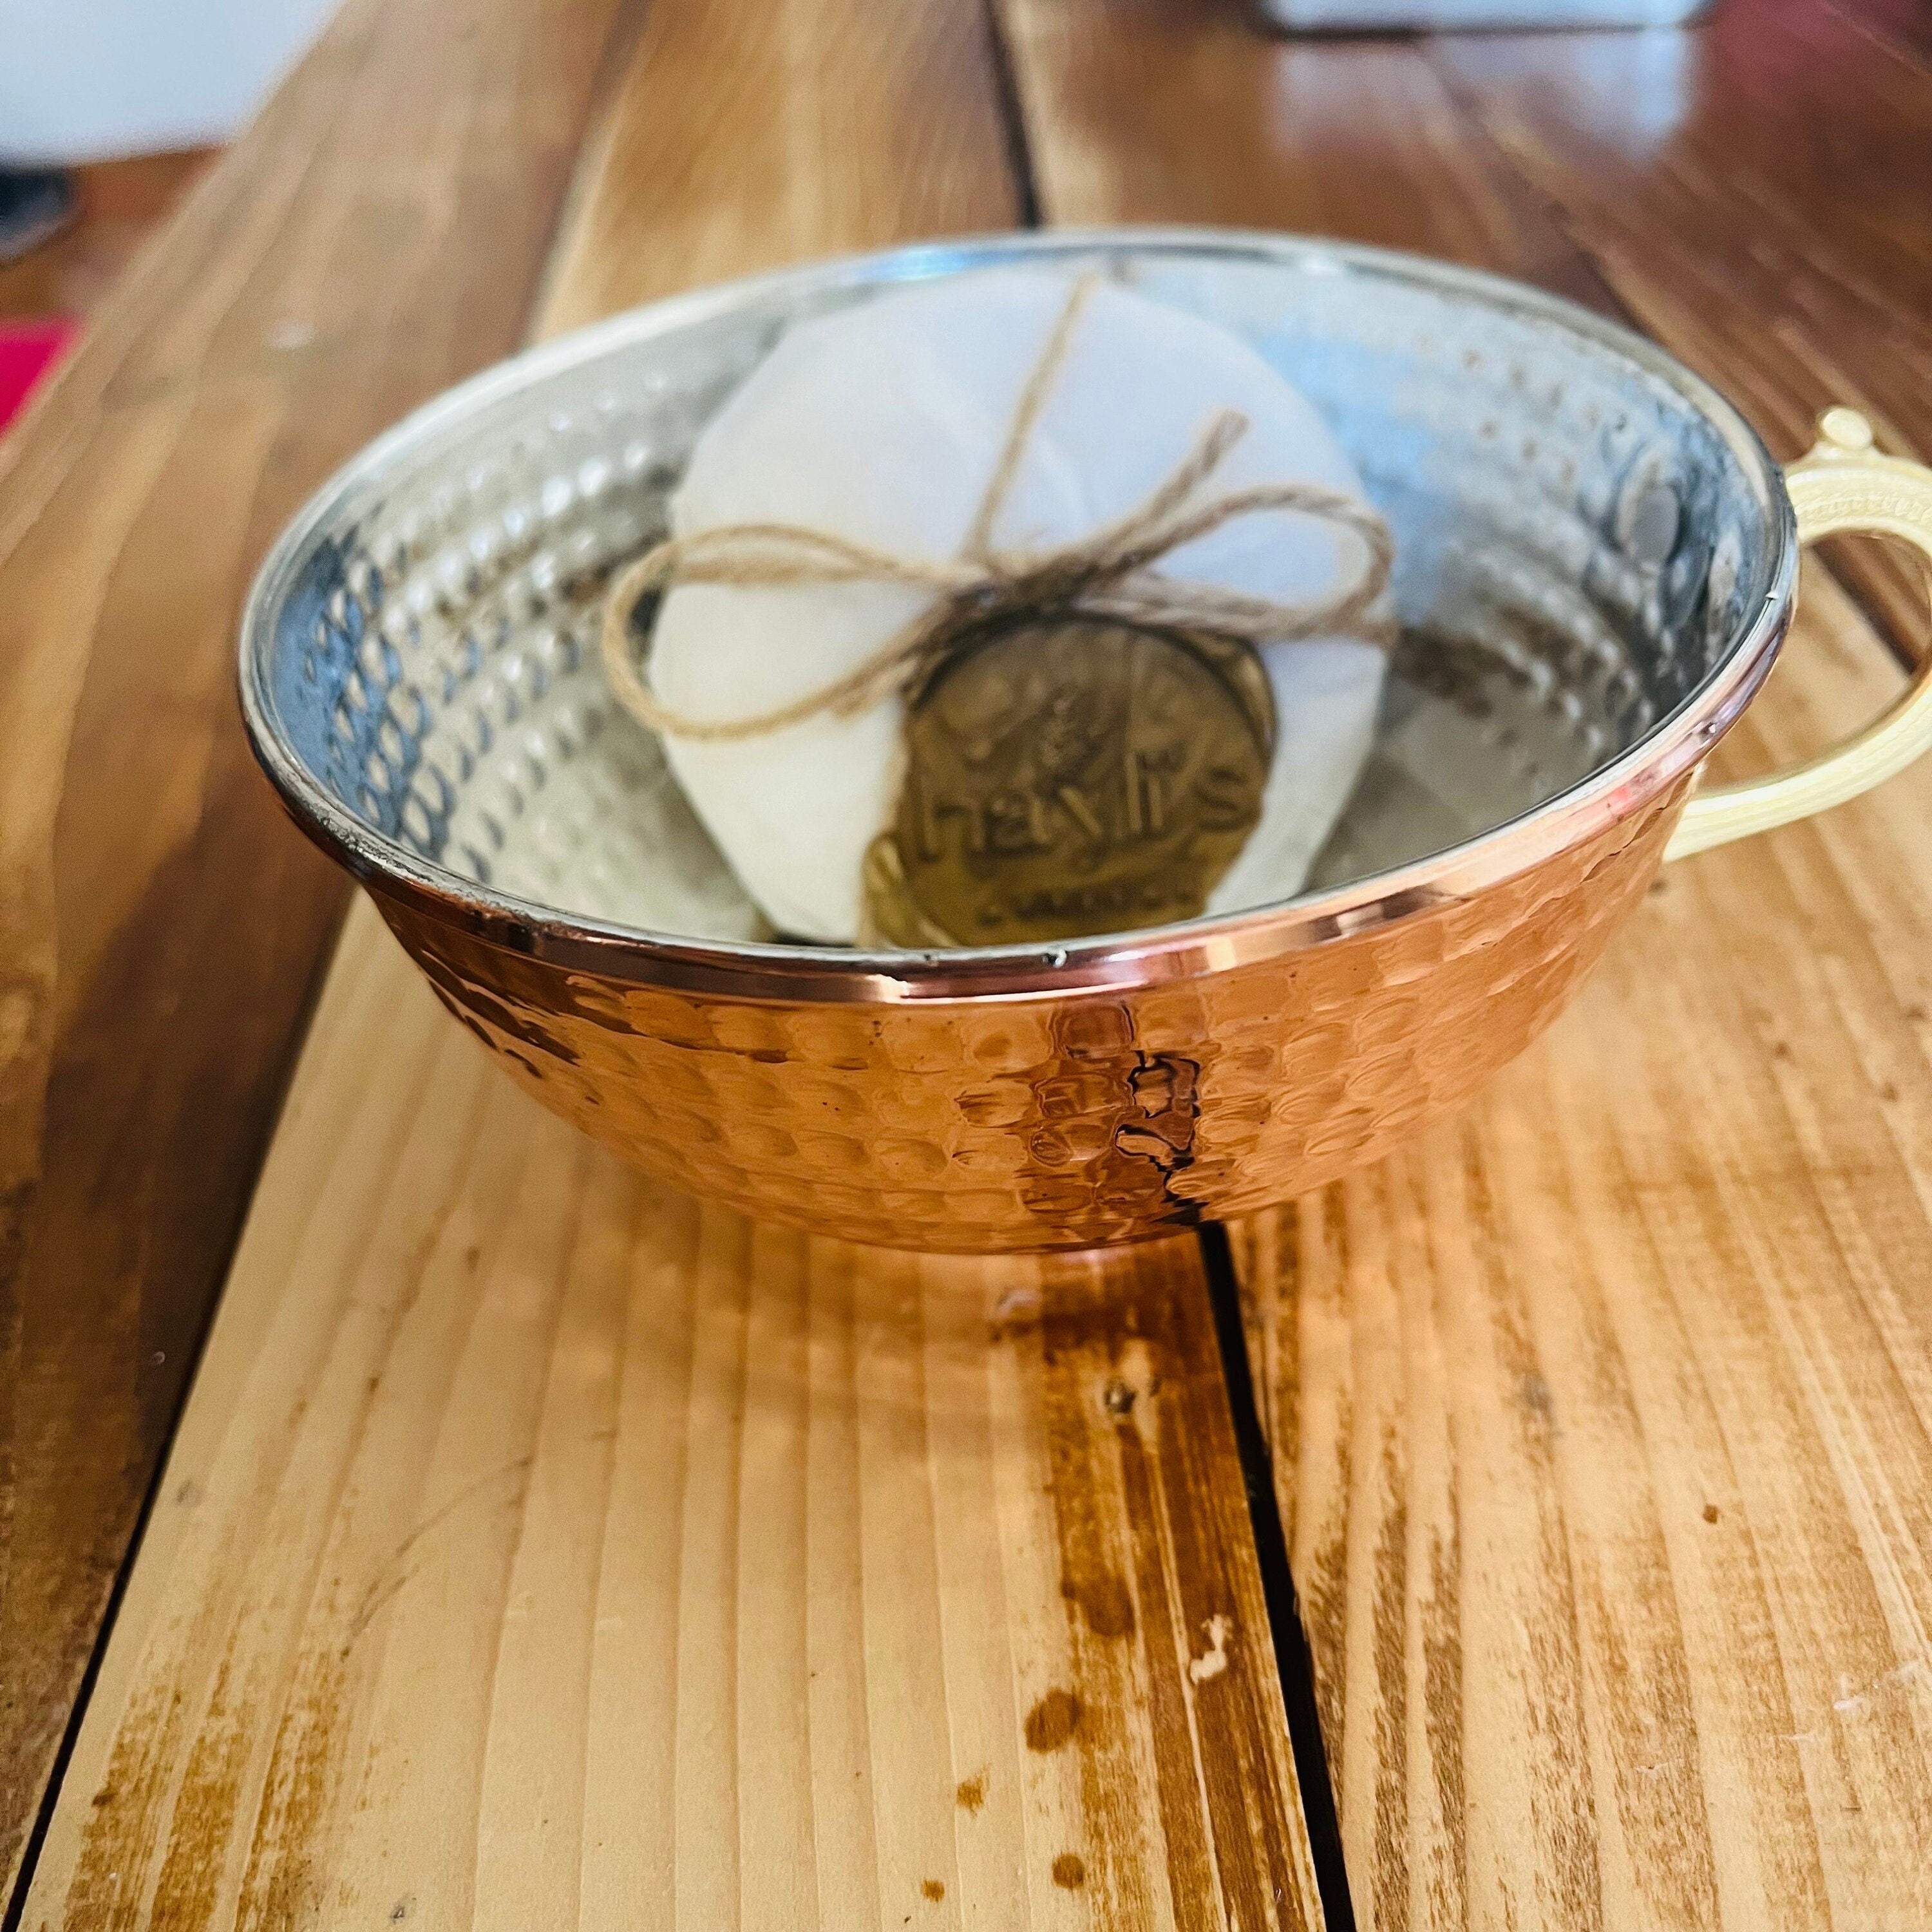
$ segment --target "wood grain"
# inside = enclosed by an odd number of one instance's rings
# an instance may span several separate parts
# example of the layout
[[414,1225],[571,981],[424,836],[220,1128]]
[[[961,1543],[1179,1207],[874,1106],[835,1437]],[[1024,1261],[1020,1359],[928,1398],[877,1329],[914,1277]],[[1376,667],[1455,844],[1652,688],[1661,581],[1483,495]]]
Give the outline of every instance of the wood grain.
[[1837,10],[1863,32],[1901,51],[1912,54],[1929,67],[1932,67],[1932,20],[1915,0],[1837,0]]
[[556,262],[547,319],[553,333],[664,293],[819,255],[1014,226],[1020,211],[998,105],[992,34],[981,8],[950,0],[663,0],[654,5],[623,95],[586,167],[578,212]]
[[[1854,808],[1673,871],[1574,1012],[1467,1115],[1380,1169],[1234,1231],[1358,1917],[1370,1928],[1820,1927],[1899,1932],[1932,1922],[1932,1280],[1926,962],[1932,958],[1932,774],[1920,773]],[[1106,9],[1006,0],[1043,209],[1057,220],[1194,220],[1312,229],[1455,256],[1530,278],[1640,322],[1732,394],[1790,454],[1822,400],[1864,398],[1900,442],[1920,436],[1909,372],[1922,362],[1928,76],[1828,8],[1732,6],[1703,33],[1262,46],[1232,11],[1159,3]],[[1726,755],[1734,768],[1814,749],[1870,713],[1897,686],[1898,670],[1828,572],[1812,566],[1791,655]],[[1915,574],[1861,575],[1922,650],[1926,605]]]
[[[1635,325],[1720,387],[1786,459],[1808,448],[1817,413],[1840,401],[1867,410],[1888,448],[1932,452],[1932,408],[1918,374],[1932,357],[1926,278],[1932,272],[1932,72],[1820,0],[1756,0],[1720,8],[1696,31],[1298,41],[1259,38],[1241,6],[1182,0],[1002,0],[1044,213],[1058,222],[1181,220],[1331,234],[1450,257],[1534,281]],[[1831,553],[1898,649],[1923,647],[1924,574],[1916,560],[1875,545]]]
[[1606,285],[1459,108],[1416,40],[1274,40],[1258,34],[1243,7],[1185,0],[999,0],[1043,214],[1054,223],[1184,222],[1333,234],[1434,253],[1526,277],[1601,307],[1615,302]]
[[605,54],[630,21],[630,0],[355,0],[250,134],[201,183],[165,235],[104,304],[62,375],[0,447],[0,1870],[14,1870],[232,1246],[343,888],[289,831],[251,766],[235,716],[232,645],[236,608],[257,556],[304,494],[377,426],[518,339]]
[[[1431,66],[1644,328],[1733,396],[1781,454],[1802,450],[1819,412],[1840,402],[1864,410],[1889,448],[1932,452],[1932,399],[1921,374],[1932,359],[1932,69],[1822,0],[1755,0],[1718,9],[1691,34],[1442,38],[1430,44]],[[1924,572],[1916,560],[1867,546],[1834,551],[1900,644],[1923,649]]]
[[[758,1230],[626,1174],[500,1079],[361,908],[340,949],[26,1904],[28,1926],[334,1922],[670,1926],[1306,1927],[1320,1918],[1205,1283],[1192,1244],[1054,1264],[916,1261]],[[941,228],[998,226],[1014,212],[982,19],[970,5],[866,11],[806,0],[762,14],[660,0],[589,168],[546,306],[547,330],[680,279]],[[879,149],[836,137],[853,94],[933,146]]]
[[[753,1230],[623,1175],[494,1079],[436,1016],[364,913],[351,925],[52,1825],[26,1922],[284,1924],[304,1918],[772,1925],[1313,1923],[1312,1891],[1203,1290],[1190,1251],[1173,1246],[1106,1264],[916,1263]],[[1463,1120],[1396,1162],[1236,1234],[1363,1916],[1374,1924],[1918,1927],[1931,1914],[1927,1558],[1932,1545],[1923,784],[1673,874],[1586,1004]],[[1737,394],[1789,452],[1813,390],[1846,372],[1897,438],[1918,433],[1881,355],[1918,352],[1916,311],[1893,315],[1880,256],[1921,239],[1908,188],[1923,122],[1908,28],[1878,1],[1766,10],[1770,54],[1736,32],[1580,41],[1282,46],[1234,8],[1177,0],[1001,0],[1041,201],[1060,220],[1201,220],[1340,231],[1484,262],[1634,316]],[[582,176],[545,313],[550,322],[800,254],[1002,224],[1022,205],[1004,161],[991,57],[977,8],[658,0],[616,112]],[[263,310],[188,273],[145,318],[146,357],[101,385],[85,480],[56,476],[44,582],[78,582],[110,614],[180,550],[154,508],[173,423],[168,387],[213,343],[238,359],[195,394],[251,507],[337,426],[270,423],[257,392]],[[1868,628],[1815,570],[1802,646],[1754,720],[1746,757],[1822,741],[1894,676]],[[0,910],[56,901],[82,940],[121,929],[112,867],[19,874],[0,810]],[[136,866],[172,836],[184,764],[103,728],[92,767],[127,773]],[[1768,196],[1796,294],[1760,355],[1748,318],[1754,209]],[[244,1026],[218,1084],[204,1069],[165,1133],[246,1114],[260,1049]],[[1672,48],[1696,78],[1688,120],[1657,134],[1636,68]],[[85,983],[200,992],[194,946]],[[407,220],[410,194],[368,214],[352,266],[387,258],[382,220]],[[1908,580],[1863,572],[1861,589],[1903,622]],[[1662,231],[1688,218],[1676,176],[1692,180],[1699,260]],[[205,482],[177,513],[218,524],[226,500]],[[44,684],[68,664],[38,632],[22,658]],[[1863,88],[1885,128],[1838,140]],[[1726,119],[1726,62],[1762,128]],[[1874,192],[1838,232],[1834,194]]]
[[633,1176],[513,1089],[442,1012],[365,904],[352,918],[256,1203],[26,1904],[28,1928],[303,1923],[645,1927],[1272,1927],[1315,1924],[1266,1617],[1193,1244],[1040,1263],[895,1257],[755,1228]]
[[[1828,818],[1674,867],[1576,1008],[1465,1117],[1381,1168],[1234,1232],[1359,1916],[1370,1927],[1828,1926],[1901,1932],[1932,1922],[1932,774],[1922,770]],[[1737,756],[1791,757],[1867,715],[1896,681],[1822,578],[1786,662],[1747,721]]]

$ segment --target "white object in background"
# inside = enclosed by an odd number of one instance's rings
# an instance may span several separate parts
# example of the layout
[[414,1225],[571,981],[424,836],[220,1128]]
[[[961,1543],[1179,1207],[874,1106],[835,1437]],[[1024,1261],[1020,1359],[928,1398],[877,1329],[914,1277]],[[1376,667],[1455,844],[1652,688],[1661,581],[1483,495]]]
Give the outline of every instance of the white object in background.
[[1292,32],[1339,32],[1673,27],[1684,24],[1713,4],[1713,0],[1256,0],[1264,19],[1273,26]]
[[[672,508],[675,534],[759,521],[805,525],[916,559],[956,556],[1004,443],[1022,390],[1069,297],[1069,279],[1033,270],[1000,270],[920,284],[791,328],[699,438]],[[1304,481],[1360,496],[1360,479],[1312,406],[1257,352],[1231,332],[1108,283],[1088,302],[992,533],[994,547],[1022,548],[1072,542],[1138,508],[1184,458],[1215,414],[1239,410],[1250,424],[1207,490]],[[668,758],[692,802],[752,896],[779,930],[817,940],[851,942],[860,932],[864,852],[894,811],[902,766],[903,701],[895,697],[854,718],[826,714],[738,742],[666,739]],[[659,699],[674,711],[711,721],[748,717],[801,698],[853,670],[932,602],[916,588],[866,584],[803,588],[673,587],[655,624],[649,676]],[[1278,714],[1277,745],[1254,832],[1209,901],[1209,910],[1231,910],[1293,896],[1348,797],[1369,746],[1384,666],[1380,649],[1333,638],[1264,648]],[[1348,588],[1360,564],[1358,540],[1311,518],[1276,512],[1234,519],[1161,560],[1164,574],[1284,602],[1311,603]]]
[[226,141],[250,118],[262,100],[316,34],[338,0],[0,0],[0,163],[66,164]]

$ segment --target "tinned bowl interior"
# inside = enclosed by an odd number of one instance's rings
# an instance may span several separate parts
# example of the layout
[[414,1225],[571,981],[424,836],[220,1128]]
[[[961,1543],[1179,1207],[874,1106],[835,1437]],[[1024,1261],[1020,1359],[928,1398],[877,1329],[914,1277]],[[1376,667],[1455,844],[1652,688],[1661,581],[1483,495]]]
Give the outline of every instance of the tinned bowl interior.
[[244,696],[258,748],[300,816],[368,877],[412,880],[470,914],[742,950],[773,938],[677,790],[656,742],[610,700],[596,652],[602,593],[614,568],[664,532],[668,501],[704,424],[794,320],[871,301],[903,281],[1026,260],[1072,271],[1091,266],[1240,334],[1311,398],[1352,457],[1395,538],[1398,639],[1371,760],[1308,886],[1314,896],[1400,871],[1516,823],[1635,754],[1710,685],[1790,574],[1788,518],[1773,465],[1734,411],[1652,347],[1566,305],[1494,280],[1411,259],[1274,238],[1118,234],[1006,238],[831,265],[658,305],[508,364],[432,406],[364,454],[309,508],[263,572],[244,637]]
[[[1438,263],[1275,238],[1114,232],[964,243],[812,268],[661,304],[518,359],[442,399],[364,452],[299,517],[263,568],[244,622],[243,704],[260,756],[299,821],[362,878],[446,1005],[528,1089],[637,1166],[760,1216],[897,1246],[998,1251],[1118,1241],[1288,1198],[1384,1151],[1470,1094],[1558,1012],[1652,877],[1696,765],[1768,669],[1792,601],[1796,533],[1776,468],[1734,410],[1658,350],[1563,303]],[[703,426],[794,319],[874,299],[895,283],[1021,261],[1108,272],[1243,334],[1322,409],[1393,528],[1400,629],[1371,756],[1305,892],[1280,906],[1060,945],[880,953],[788,945],[769,933],[671,782],[658,746],[611,703],[597,662],[602,599],[614,568],[664,531],[668,501]]]

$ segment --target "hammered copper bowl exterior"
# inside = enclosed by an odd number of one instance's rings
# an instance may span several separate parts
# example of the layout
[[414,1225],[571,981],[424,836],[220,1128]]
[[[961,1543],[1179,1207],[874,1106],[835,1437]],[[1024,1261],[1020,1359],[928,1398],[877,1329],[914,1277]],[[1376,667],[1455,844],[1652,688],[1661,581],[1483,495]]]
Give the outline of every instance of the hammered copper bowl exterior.
[[[1777,469],[1734,410],[1657,350],[1549,297],[1440,264],[1288,238],[1118,231],[997,238],[811,268],[639,310],[487,374],[373,445],[307,507],[263,566],[243,623],[242,703],[256,750],[299,824],[364,883],[446,1005],[536,1096],[642,1168],[752,1214],[867,1241],[944,1251],[1068,1247],[1132,1239],[1284,1199],[1376,1156],[1468,1096],[1554,1017],[1652,876],[1697,767],[1764,676],[1791,608],[1796,538]],[[614,569],[656,535],[702,427],[790,323],[918,278],[1024,261],[1108,270],[1242,334],[1301,386],[1349,451],[1396,538],[1394,595],[1404,640],[1420,644],[1405,697],[1399,644],[1340,869],[1297,900],[1195,923],[1045,946],[872,954],[776,944],[682,800],[657,743],[613,706],[596,658],[602,597]],[[1396,804],[1445,776],[1488,802],[1376,844],[1374,798]]]
[[1487,891],[1317,946],[1174,982],[1022,1000],[820,1004],[718,997],[635,985],[514,952],[379,896],[384,913],[446,1006],[537,1097],[643,1169],[761,1218],[894,1247],[994,1252],[1118,1243],[1285,1199],[1375,1157],[1468,1096],[1553,1018],[1654,875],[1685,788],[1681,784],[1635,814]]

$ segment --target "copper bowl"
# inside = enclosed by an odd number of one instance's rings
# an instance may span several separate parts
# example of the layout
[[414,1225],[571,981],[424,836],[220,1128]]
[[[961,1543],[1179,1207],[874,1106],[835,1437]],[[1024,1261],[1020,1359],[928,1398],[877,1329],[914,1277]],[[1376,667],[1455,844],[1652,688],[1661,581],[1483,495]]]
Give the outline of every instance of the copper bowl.
[[[1701,762],[1762,680],[1792,615],[1800,536],[1882,528],[1932,548],[1932,473],[1872,453],[1861,421],[1834,411],[1818,451],[1784,475],[1730,404],[1649,343],[1532,289],[1418,258],[1270,236],[1112,231],[990,238],[806,268],[643,308],[505,364],[422,410],[350,464],[300,514],[262,568],[242,625],[241,691],[255,751],[298,823],[364,883],[447,1007],[538,1098],[646,1170],[758,1216],[898,1247],[998,1251],[1118,1242],[1282,1200],[1373,1158],[1471,1094],[1557,1014],[1666,856],[1818,809],[1894,770],[1932,736],[1924,685],[1852,745],[1796,772],[1691,798]],[[696,433],[791,318],[865,301],[892,284],[1016,261],[1104,268],[1245,334],[1322,406],[1395,530],[1402,628],[1372,763],[1310,890],[1264,910],[1049,947],[872,954],[770,943],[669,782],[658,747],[608,701],[595,652],[598,592],[614,566],[652,536]]]

